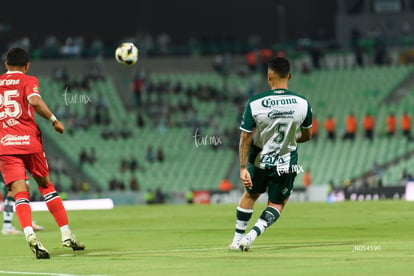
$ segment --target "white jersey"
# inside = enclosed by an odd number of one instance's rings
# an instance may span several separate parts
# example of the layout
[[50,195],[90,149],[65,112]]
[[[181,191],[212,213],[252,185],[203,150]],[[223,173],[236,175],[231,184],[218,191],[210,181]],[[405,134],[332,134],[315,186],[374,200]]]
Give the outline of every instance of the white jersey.
[[254,132],[253,143],[249,158],[249,162],[260,168],[265,168],[277,166],[278,170],[283,168],[287,170],[297,162],[297,143],[295,138],[297,130],[301,127],[306,128],[312,127],[312,112],[311,107],[307,99],[297,94],[285,89],[276,89],[256,95],[250,98],[246,106],[240,127],[241,130],[247,132]]

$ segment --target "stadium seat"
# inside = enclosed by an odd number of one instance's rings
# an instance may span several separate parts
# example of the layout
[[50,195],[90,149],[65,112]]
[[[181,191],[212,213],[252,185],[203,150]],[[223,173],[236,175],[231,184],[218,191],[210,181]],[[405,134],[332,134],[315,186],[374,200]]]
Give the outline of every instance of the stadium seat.
[[[295,72],[289,88],[306,96],[312,104],[314,113],[320,121],[321,127],[319,141],[314,141],[299,147],[300,163],[304,169],[310,169],[312,173],[312,183],[323,184],[333,181],[338,185],[345,180],[360,176],[371,169],[374,162],[383,163],[391,161],[409,150],[414,150],[414,146],[399,133],[391,139],[385,136],[385,118],[392,110],[397,116],[414,105],[414,91],[408,94],[404,100],[394,105],[383,104],[382,100],[406,78],[413,70],[413,66],[384,67],[363,68],[315,71],[307,75]],[[100,134],[103,126],[92,126],[86,131],[75,130],[73,135],[56,136],[46,122],[38,122],[44,134],[55,142],[58,147],[66,153],[71,162],[77,164],[82,148],[96,147],[98,160],[95,166],[85,166],[86,173],[103,189],[107,189],[109,179],[115,174],[129,180],[130,174],[118,175],[120,159],[135,155],[146,171],[136,173],[142,189],[153,188],[161,184],[164,191],[185,191],[193,188],[216,189],[219,183],[226,175],[237,154],[234,150],[225,148],[214,151],[207,146],[195,147],[192,129],[180,127],[169,127],[163,132],[151,126],[148,115],[143,115],[147,126],[139,129],[132,127],[133,138],[126,140],[103,140]],[[176,106],[183,97],[187,87],[195,88],[201,85],[212,85],[223,95],[234,95],[236,89],[241,88],[240,92],[247,101],[250,79],[231,73],[226,79],[215,73],[151,73],[150,80],[156,85],[162,82],[181,83],[183,89],[177,93],[165,93],[164,100]],[[224,130],[236,128],[240,120],[238,110],[231,101],[215,102],[208,102],[195,99],[199,117],[204,119],[216,114],[219,105],[223,113],[217,121],[217,128],[203,128],[203,132],[209,135],[222,134]],[[135,122],[135,113],[124,108],[123,104],[112,80],[108,78],[104,80],[91,82],[89,93],[94,101],[103,95],[111,105],[109,113],[115,125],[121,125],[126,121]],[[40,79],[44,97],[51,107],[59,106],[65,110],[84,115],[88,110],[81,104],[62,106],[63,92],[62,84],[47,78]],[[359,126],[356,141],[341,141],[344,130],[344,120],[349,112],[355,112]],[[375,137],[373,142],[365,141],[360,124],[365,112],[374,112],[376,119]],[[322,127],[323,121],[328,115],[332,115],[337,122],[337,141],[333,143],[327,140]],[[155,149],[162,145],[165,155],[165,162],[150,164],[145,159],[145,151],[150,144]],[[184,116],[179,112],[168,114],[173,122],[180,122]],[[386,174],[386,179],[394,182],[399,168],[394,174],[390,169],[390,175]],[[157,93],[143,95],[145,99],[150,98],[157,100]],[[259,75],[252,78],[258,83],[264,82]]]

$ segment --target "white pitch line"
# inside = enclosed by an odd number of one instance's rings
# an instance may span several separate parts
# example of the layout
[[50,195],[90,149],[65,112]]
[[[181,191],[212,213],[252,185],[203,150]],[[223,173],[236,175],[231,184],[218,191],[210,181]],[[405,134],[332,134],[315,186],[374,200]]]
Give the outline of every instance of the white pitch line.
[[92,256],[107,255],[108,253],[109,252],[117,254],[135,254],[139,253],[144,254],[165,253],[175,253],[198,252],[213,251],[224,250],[228,250],[227,248],[223,247],[219,247],[215,248],[191,248],[175,249],[161,250],[163,249],[157,250],[138,250],[118,251],[110,251],[94,252],[83,254],[85,255]]
[[[106,255],[110,252],[116,254],[149,254],[166,253],[164,254],[173,253],[178,253],[197,252],[220,251],[231,251],[226,247],[214,247],[210,248],[192,248],[170,249],[146,250],[139,250],[109,251],[107,250],[103,251],[86,253],[83,255],[91,256],[95,256]],[[333,244],[329,243],[325,244],[303,243],[301,244],[279,244],[279,246],[294,246],[315,247],[331,245],[348,245],[346,244]],[[264,248],[268,248],[270,245],[257,245],[253,248],[257,249]]]
[[[145,250],[134,250],[114,251],[102,250],[104,251],[86,253],[83,255],[91,256],[95,256],[106,255],[110,252],[116,254],[149,254],[166,253],[164,254],[173,253],[199,252],[216,251],[231,251],[226,247],[208,247],[204,248],[191,248],[171,249],[167,249]],[[300,246],[309,247],[315,247],[335,245],[347,245],[349,244],[335,243],[323,243],[319,244],[311,243],[302,243],[298,244],[279,244],[278,246],[285,247],[283,246],[292,247]],[[255,245],[254,248],[269,248],[269,245]],[[59,255],[62,256],[64,255]]]
[[[216,247],[214,248],[190,248],[174,249],[170,249],[148,250],[135,250],[115,251],[107,251],[109,250],[103,251],[86,253],[83,255],[93,256],[106,255],[110,252],[116,254],[147,254],[168,253],[178,253],[197,252],[218,251],[232,251],[225,247]],[[268,246],[263,246],[257,245],[259,246],[255,246],[255,248],[265,248]]]
[[56,273],[38,272],[28,272],[10,271],[4,271],[0,270],[0,274],[17,275],[36,275],[55,276],[111,276],[109,275],[88,275],[82,274],[84,275],[78,274],[68,274]]

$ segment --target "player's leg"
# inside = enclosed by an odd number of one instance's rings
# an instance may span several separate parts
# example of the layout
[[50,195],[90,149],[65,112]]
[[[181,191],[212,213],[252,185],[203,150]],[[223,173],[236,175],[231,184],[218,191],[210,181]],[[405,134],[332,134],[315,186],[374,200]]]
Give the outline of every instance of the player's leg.
[[11,193],[14,195],[15,201],[16,214],[19,220],[21,226],[26,237],[26,241],[27,241],[32,251],[38,259],[46,259],[50,258],[49,254],[47,250],[41,243],[39,239],[34,232],[34,230],[32,227],[32,211],[30,205],[30,195],[26,185],[26,179],[23,179],[12,182],[10,185],[11,189]]
[[265,232],[265,230],[278,220],[282,211],[288,200],[288,197],[280,204],[276,204],[269,201],[268,205],[256,222],[253,228],[249,232],[240,242],[240,250],[244,251],[248,251],[256,238]]
[[236,220],[235,231],[232,242],[229,246],[229,250],[238,250],[240,242],[244,235],[253,212],[254,205],[256,201],[259,197],[261,193],[265,192],[266,188],[264,179],[266,175],[265,176],[265,171],[255,167],[256,166],[249,166],[249,171],[253,184],[252,190],[246,188],[242,196],[236,209]]
[[243,237],[247,228],[249,220],[250,220],[252,215],[255,202],[261,194],[251,194],[246,191],[245,190],[242,196],[236,209],[236,220],[235,231],[234,236],[232,242],[229,246],[229,250],[238,250],[240,241]]
[[17,217],[25,235],[29,246],[38,259],[49,258],[49,252],[45,249],[36,235],[32,227],[32,212],[30,204],[30,195],[28,186],[26,184],[27,179],[25,165],[23,159],[23,155],[18,155],[12,156],[2,155],[0,158],[0,167],[4,181],[15,200],[15,208]]
[[62,237],[62,245],[65,247],[70,247],[74,250],[83,250],[85,247],[85,245],[79,242],[72,233],[72,232],[69,226],[67,213],[64,207],[62,200],[59,195],[51,181],[49,176],[42,177],[34,175],[33,176],[38,184],[38,190],[42,195],[49,211],[52,215],[54,217],[55,221],[60,229]]
[[43,197],[49,211],[51,213],[60,229],[62,237],[62,245],[66,247],[70,247],[74,250],[83,250],[86,246],[79,242],[73,235],[69,226],[67,213],[64,207],[63,203],[50,178],[46,158],[44,153],[29,154],[25,160],[26,167],[37,183],[39,191]]
[[38,185],[38,189],[43,197],[49,211],[53,216],[58,226],[60,227],[68,225],[68,219],[67,214],[62,201],[57,192],[52,182],[51,181],[49,176],[43,176],[32,175]]
[[[33,228],[35,232],[44,230],[44,227],[37,224],[36,223],[35,221],[32,221],[32,228]],[[26,182],[26,185],[29,192],[30,192],[30,187],[29,180],[24,181]]]
[[[39,225],[34,221],[32,221],[32,225],[33,229],[35,232],[42,231],[43,231],[44,227]],[[29,180],[26,180],[26,185],[28,190],[30,191],[30,187]]]
[[15,202],[16,214],[19,220],[21,227],[26,235],[26,236],[30,234],[34,233],[32,226],[32,213],[30,203],[30,195],[25,183],[25,179],[23,179],[12,182],[10,185],[12,195],[14,195]]
[[15,202],[14,198],[11,193],[11,191],[8,191],[7,187],[4,184],[5,190],[4,195],[5,193],[6,197],[4,201],[4,206],[3,221],[2,234],[7,235],[23,234],[22,233],[22,232],[17,230],[12,224],[12,221],[14,213],[14,208]]
[[248,250],[257,237],[264,233],[267,228],[269,227],[279,219],[280,215],[288,201],[290,195],[293,188],[293,182],[296,176],[296,173],[285,173],[280,175],[274,174],[269,178],[268,194],[269,198],[268,205],[262,213],[256,222],[253,228],[243,238],[240,242],[240,249],[244,251]]
[[7,187],[8,195],[13,197],[15,201],[16,214],[18,217],[21,226],[23,230],[26,228],[25,234],[31,232],[31,217],[30,196],[28,187],[26,185],[25,181],[27,178],[23,160],[22,161],[21,155],[9,155],[0,155],[0,166],[4,182]]
[[[15,201],[13,196],[10,190],[9,192],[6,185],[4,185],[4,193],[6,196],[4,203],[3,223],[2,232],[5,235],[9,235],[22,234],[22,232],[16,229],[12,224],[12,222],[14,214],[14,209]],[[40,231],[44,229],[44,227],[39,225],[37,225],[33,220],[32,225],[34,231]],[[26,184],[28,187],[28,191],[30,191],[28,182],[26,179]]]

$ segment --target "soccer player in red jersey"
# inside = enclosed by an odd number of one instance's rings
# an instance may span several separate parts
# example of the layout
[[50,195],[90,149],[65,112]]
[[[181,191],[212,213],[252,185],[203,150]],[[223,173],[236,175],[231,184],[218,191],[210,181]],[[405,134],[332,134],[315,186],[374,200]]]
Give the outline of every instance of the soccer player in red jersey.
[[48,251],[44,248],[32,227],[32,216],[29,189],[26,183],[27,178],[26,170],[31,174],[38,184],[38,190],[43,196],[48,209],[53,216],[60,229],[62,237],[62,246],[70,247],[74,250],[83,250],[86,246],[79,242],[72,233],[68,223],[68,217],[62,201],[50,179],[46,157],[43,149],[40,131],[34,119],[34,112],[50,121],[55,130],[60,133],[64,133],[64,125],[55,117],[39,94],[39,87],[37,77],[26,75],[30,65],[29,54],[22,48],[11,48],[7,54],[5,64],[7,72],[0,76],[0,169],[5,183],[15,199],[16,214],[31,249],[38,259],[46,259],[50,258]]

